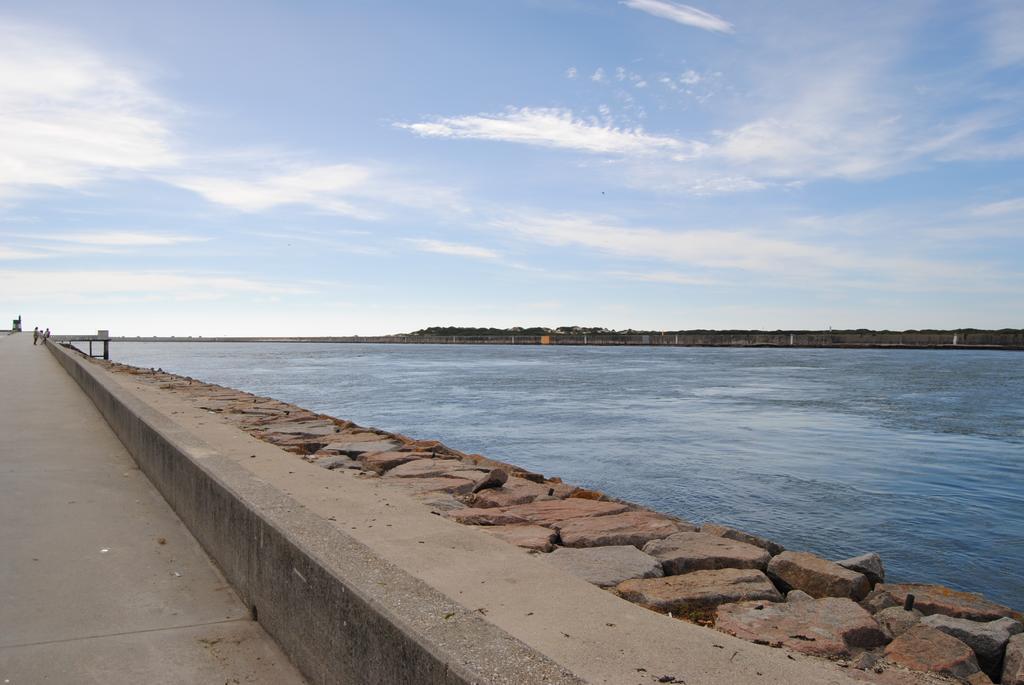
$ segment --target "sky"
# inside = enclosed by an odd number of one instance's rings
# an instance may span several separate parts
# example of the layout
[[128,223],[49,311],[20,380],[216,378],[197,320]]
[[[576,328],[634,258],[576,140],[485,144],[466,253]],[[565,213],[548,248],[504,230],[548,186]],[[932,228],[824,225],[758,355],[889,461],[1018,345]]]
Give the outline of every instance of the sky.
[[597,326],[654,330],[709,328],[759,329],[1024,327],[1024,3],[1018,0],[862,2],[604,0],[191,2],[5,0],[0,6],[0,315],[68,334],[110,329],[113,335],[371,335],[404,332],[428,326]]

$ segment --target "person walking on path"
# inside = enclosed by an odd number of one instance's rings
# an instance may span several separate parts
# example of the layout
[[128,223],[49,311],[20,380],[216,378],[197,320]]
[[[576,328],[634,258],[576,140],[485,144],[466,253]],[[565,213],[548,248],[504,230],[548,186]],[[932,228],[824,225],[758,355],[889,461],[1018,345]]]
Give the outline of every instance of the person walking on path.
[[49,338],[51,334],[49,328],[46,328],[45,332],[43,334],[43,341],[46,342]]
[[37,344],[40,332],[39,331],[38,326],[34,328],[33,335],[33,345]]

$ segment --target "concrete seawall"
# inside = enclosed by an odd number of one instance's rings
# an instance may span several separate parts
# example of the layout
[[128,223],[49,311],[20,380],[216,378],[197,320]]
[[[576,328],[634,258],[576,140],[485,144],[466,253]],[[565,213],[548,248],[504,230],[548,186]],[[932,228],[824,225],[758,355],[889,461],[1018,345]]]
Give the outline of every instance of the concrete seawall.
[[312,514],[281,490],[272,487],[119,387],[79,356],[52,343],[48,348],[98,408],[144,472],[223,571],[266,630],[313,683],[582,683],[556,663],[480,618],[468,615],[455,622],[445,619],[462,610],[454,602]]

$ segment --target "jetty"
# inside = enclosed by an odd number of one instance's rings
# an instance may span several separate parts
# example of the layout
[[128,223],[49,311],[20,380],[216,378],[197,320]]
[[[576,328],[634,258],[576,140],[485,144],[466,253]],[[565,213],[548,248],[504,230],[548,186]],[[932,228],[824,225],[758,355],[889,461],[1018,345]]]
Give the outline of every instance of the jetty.
[[[1014,635],[1021,614],[973,595],[935,586],[886,584],[878,557],[829,562],[723,526],[697,526],[480,455],[465,455],[436,441],[412,438],[312,412],[301,407],[165,372],[98,361],[52,342],[40,351],[27,342],[14,347],[49,362],[27,373],[45,373],[93,403],[127,452],[213,562],[237,598],[237,621],[262,630],[311,683],[597,683],[620,684],[877,683],[892,685],[986,680],[993,663],[979,664],[972,647],[944,632],[950,619],[1006,630],[999,648],[1011,668],[1024,643]],[[718,607],[718,630],[702,626]],[[22,499],[22,517],[31,516],[33,502]],[[136,524],[146,529],[148,514],[139,510]],[[0,358],[12,343],[0,341]],[[65,456],[48,452],[55,464]]]

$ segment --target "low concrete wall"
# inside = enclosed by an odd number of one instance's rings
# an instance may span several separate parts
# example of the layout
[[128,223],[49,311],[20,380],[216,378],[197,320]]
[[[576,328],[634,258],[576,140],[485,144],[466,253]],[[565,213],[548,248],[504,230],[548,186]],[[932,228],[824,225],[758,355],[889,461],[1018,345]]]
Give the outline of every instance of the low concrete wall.
[[49,350],[90,398],[146,474],[248,604],[258,620],[312,683],[442,683],[447,684],[544,682],[553,684],[582,682],[554,662],[372,552],[276,488],[265,483],[114,383],[81,355],[50,342]]

